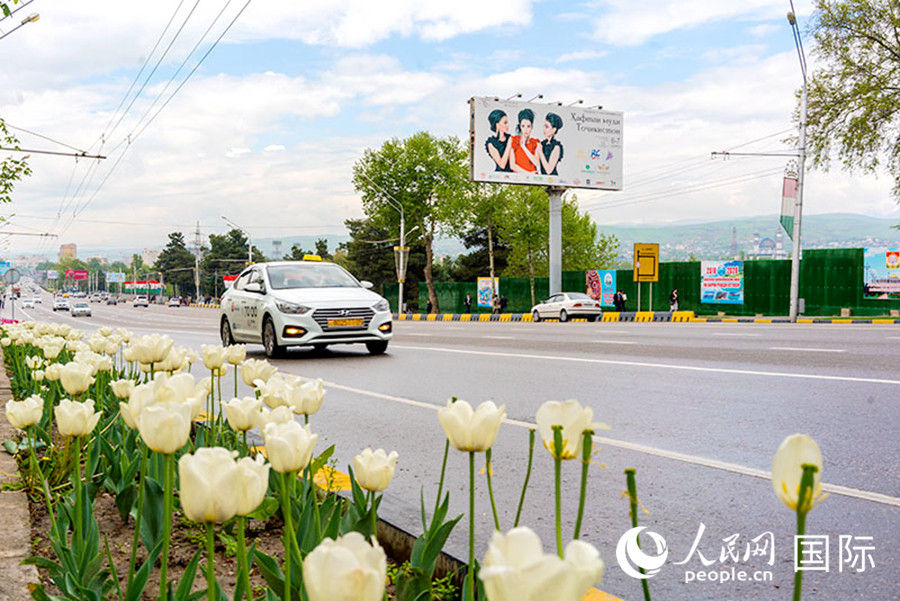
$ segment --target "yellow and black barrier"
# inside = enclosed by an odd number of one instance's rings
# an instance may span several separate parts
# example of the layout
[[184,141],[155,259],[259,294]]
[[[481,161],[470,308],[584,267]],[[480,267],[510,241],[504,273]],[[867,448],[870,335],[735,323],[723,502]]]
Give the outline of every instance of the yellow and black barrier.
[[[791,323],[788,317],[738,317],[716,316],[696,316],[694,311],[657,311],[621,312],[610,311],[601,313],[600,322],[635,322],[640,323],[663,322],[688,323]],[[421,321],[502,322],[533,322],[532,314],[527,313],[515,313],[493,314],[486,313],[466,314],[444,314],[396,313],[392,316],[399,321]],[[798,318],[797,323],[835,324],[900,324],[900,318],[836,318],[818,317],[816,318]],[[588,321],[584,318],[574,318],[570,321]],[[552,318],[542,318],[542,321],[559,321]]]

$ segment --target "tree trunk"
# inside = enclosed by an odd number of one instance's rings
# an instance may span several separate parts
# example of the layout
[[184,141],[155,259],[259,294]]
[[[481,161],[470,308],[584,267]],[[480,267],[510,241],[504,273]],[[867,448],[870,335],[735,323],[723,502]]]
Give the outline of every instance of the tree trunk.
[[489,217],[487,230],[488,240],[489,264],[489,272],[491,285],[492,297],[496,290],[494,289],[495,281],[495,271],[494,256],[492,232],[492,223]]
[[534,278],[534,264],[533,255],[530,251],[528,255],[529,271],[530,288],[531,298],[531,303],[533,307],[536,303],[535,299]]
[[[428,228],[428,231],[423,234],[424,247],[426,256],[426,263],[424,269],[424,273],[428,292],[428,296],[432,306],[432,312],[439,313],[439,308],[433,278],[432,265],[433,267],[433,252],[432,245],[434,234],[434,221],[432,220]],[[420,313],[423,308],[419,307]]]

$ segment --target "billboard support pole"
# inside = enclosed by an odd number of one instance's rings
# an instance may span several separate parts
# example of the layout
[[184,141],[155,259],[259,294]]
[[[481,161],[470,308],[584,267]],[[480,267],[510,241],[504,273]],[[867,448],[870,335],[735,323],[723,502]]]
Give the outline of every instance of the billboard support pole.
[[547,187],[549,198],[549,295],[557,294],[562,291],[561,281],[562,261],[561,236],[561,222],[562,198],[565,188],[557,187]]
[[652,280],[649,284],[648,310],[653,312],[652,305],[653,284]]
[[641,311],[641,283],[639,280],[637,283],[637,311]]

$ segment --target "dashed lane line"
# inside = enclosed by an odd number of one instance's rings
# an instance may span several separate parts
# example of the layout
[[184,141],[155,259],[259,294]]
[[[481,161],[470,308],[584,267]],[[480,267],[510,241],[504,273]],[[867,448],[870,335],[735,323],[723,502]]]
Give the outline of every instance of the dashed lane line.
[[822,348],[800,347],[770,347],[770,350],[792,351],[801,352],[820,352],[841,353],[846,352],[845,349],[832,349]]

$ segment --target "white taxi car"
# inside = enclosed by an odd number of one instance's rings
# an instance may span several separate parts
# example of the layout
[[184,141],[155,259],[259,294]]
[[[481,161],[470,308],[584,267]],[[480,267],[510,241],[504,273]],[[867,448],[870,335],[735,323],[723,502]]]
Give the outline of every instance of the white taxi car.
[[281,356],[287,346],[311,346],[319,350],[333,344],[364,343],[371,354],[384,354],[392,335],[392,317],[388,301],[369,289],[373,285],[366,281],[359,281],[339,265],[309,255],[305,261],[264,263],[252,265],[243,271],[221,298],[220,332],[222,343],[228,345],[237,342],[263,344],[267,357]]

